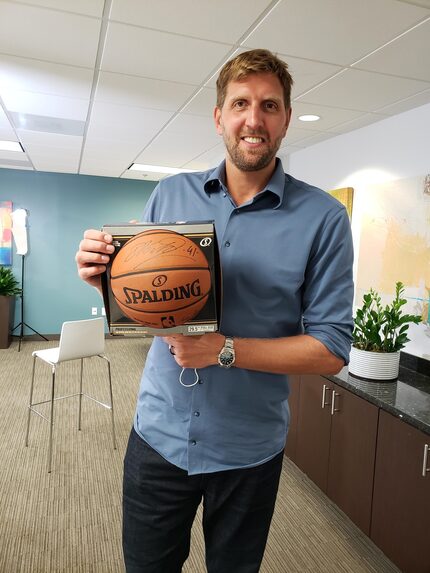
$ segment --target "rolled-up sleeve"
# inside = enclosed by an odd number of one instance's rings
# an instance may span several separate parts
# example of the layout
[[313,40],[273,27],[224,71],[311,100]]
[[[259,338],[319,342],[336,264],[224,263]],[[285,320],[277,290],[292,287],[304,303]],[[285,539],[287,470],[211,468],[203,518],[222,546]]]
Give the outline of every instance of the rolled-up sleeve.
[[348,365],[353,329],[352,307],[354,290],[352,273],[353,263],[353,246],[350,222],[345,209],[340,207],[321,227],[319,232],[315,238],[311,255],[306,271],[305,284],[303,296],[303,324],[305,333],[314,337],[324,344],[332,353],[341,358]]

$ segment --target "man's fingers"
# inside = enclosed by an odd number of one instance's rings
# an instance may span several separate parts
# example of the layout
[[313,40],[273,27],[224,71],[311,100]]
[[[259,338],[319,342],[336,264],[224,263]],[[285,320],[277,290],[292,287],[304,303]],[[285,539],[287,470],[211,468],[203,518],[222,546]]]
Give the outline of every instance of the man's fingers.
[[92,239],[98,241],[107,243],[111,243],[113,239],[111,235],[94,229],[89,229],[84,232],[84,239]]
[[114,252],[115,248],[112,244],[97,240],[93,239],[85,238],[79,243],[79,251],[108,253],[109,254]]
[[77,263],[81,265],[96,264],[107,264],[110,258],[108,254],[104,254],[100,252],[88,251],[80,249],[76,254],[75,259]]
[[78,269],[78,273],[81,279],[86,280],[97,277],[97,276],[101,274],[106,270],[106,266],[104,265],[99,265],[95,266],[84,266]]

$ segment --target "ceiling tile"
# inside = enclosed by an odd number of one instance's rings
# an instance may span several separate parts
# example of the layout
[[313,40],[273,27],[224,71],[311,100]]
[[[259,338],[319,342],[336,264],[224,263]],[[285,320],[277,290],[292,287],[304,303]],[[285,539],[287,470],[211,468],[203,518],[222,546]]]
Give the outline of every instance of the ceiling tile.
[[90,136],[86,139],[84,147],[83,159],[88,160],[102,160],[108,157],[113,157],[122,164],[131,165],[130,157],[133,158],[140,152],[143,146],[139,141],[121,141],[117,139],[104,139]]
[[[0,137],[14,141],[19,137],[38,169],[83,173],[115,177],[128,177],[127,167],[138,157],[140,162],[203,169],[216,165],[224,156],[224,146],[214,127],[212,116],[216,98],[215,81],[223,62],[253,47],[268,47],[287,61],[295,81],[293,88],[293,119],[279,154],[283,157],[296,150],[430,102],[430,70],[426,56],[430,51],[430,0],[282,0],[198,0],[106,0],[0,0]],[[316,113],[322,118],[318,123],[303,124],[296,119],[299,113]],[[20,116],[35,127],[20,131]],[[163,178],[164,174],[149,175],[146,179],[140,173],[136,180]],[[77,140],[57,133],[82,134]],[[101,16],[108,19],[101,34]],[[95,60],[99,48],[101,62]]]
[[36,132],[66,136],[82,136],[85,129],[85,122],[83,121],[47,116],[19,113],[21,112],[10,112],[11,119],[17,131],[27,131]]
[[193,115],[185,113],[180,113],[166,128],[164,133],[171,134],[178,134],[184,137],[186,137],[203,140],[207,144],[216,145],[221,139],[216,131],[214,122],[212,117],[208,117]]
[[302,148],[319,143],[335,136],[337,134],[326,132],[322,132],[310,136],[301,140],[299,144]]
[[411,4],[428,8],[430,9],[430,0],[398,0],[402,2]]
[[164,132],[153,142],[136,158],[135,162],[145,164],[165,166],[180,167],[185,165],[198,156],[204,151],[213,146],[213,143],[209,145],[204,137],[199,138],[189,137],[182,133],[168,133]]
[[293,153],[302,149],[303,149],[303,145],[302,147],[299,143],[296,145],[286,145],[280,148],[278,153],[277,155],[283,160],[291,153]]
[[216,103],[216,90],[208,87],[203,87],[198,93],[183,110],[187,114],[199,115],[209,117],[213,117],[213,114]]
[[84,152],[79,172],[82,174],[91,174],[96,175],[101,170],[104,175],[119,177],[123,171],[129,167],[130,163],[128,159],[119,158],[114,155],[110,157],[109,162],[106,161],[106,156],[102,157],[89,154]]
[[190,161],[216,145],[220,142],[220,137],[216,132],[212,118],[208,117],[188,115],[184,113],[175,118],[169,125],[139,157],[136,161],[140,163],[179,167]]
[[93,66],[96,58],[101,20],[84,16],[2,1],[0,5],[0,53],[8,54],[86,67]]
[[[330,64],[299,58],[278,53],[280,58],[287,62],[289,69],[294,81],[292,92],[292,98],[299,96],[304,92],[317,85],[324,80],[328,79],[342,69],[342,67]],[[216,88],[216,81],[218,74],[217,72],[207,83],[207,87]],[[231,59],[237,55],[249,51],[249,47],[237,49],[228,59]]]
[[144,181],[152,181],[156,182],[167,177],[166,173],[150,172],[145,172],[125,170],[121,177],[127,179],[132,179]]
[[[429,88],[430,84],[416,80],[411,80],[354,69],[349,69],[326,83],[309,92],[299,99],[298,101],[362,111],[372,111]],[[362,90],[364,85],[366,89]]]
[[289,70],[293,78],[294,83],[292,89],[292,99],[299,96],[306,91],[314,87],[323,81],[331,77],[342,69],[342,67],[303,59],[280,55],[281,58],[288,63]]
[[303,140],[304,139],[308,138],[313,135],[317,135],[322,132],[315,129],[311,130],[312,129],[303,129],[292,127],[290,127],[287,132],[287,134],[282,143],[282,147],[289,145],[294,145]]
[[[430,20],[425,23],[417,27],[358,63],[355,68],[406,77],[428,81],[430,81],[430,61],[428,55],[430,52]],[[427,53],[427,57],[419,57],[420,53],[423,56]]]
[[[308,129],[313,130],[316,128],[322,131],[328,129],[333,126],[346,121],[354,119],[362,115],[363,112],[312,104],[299,101],[294,101],[292,105],[292,118],[290,124],[290,128]],[[315,122],[304,122],[298,119],[299,115],[312,114],[319,115],[321,119]]]
[[85,121],[88,113],[89,100],[75,99],[31,92],[19,91],[4,89],[0,91],[2,99],[8,111],[62,118]]
[[105,102],[131,106],[170,111],[175,111],[184,104],[196,89],[196,86],[182,83],[159,80],[127,75],[101,71],[99,77],[96,93],[97,102]]
[[19,130],[18,134],[31,161],[36,169],[40,171],[49,171],[77,173],[78,169],[82,142],[82,137],[74,136],[69,136],[54,134]]
[[231,46],[212,42],[140,28],[123,24],[109,23],[106,44],[101,66],[102,70],[190,84],[198,85],[207,77],[208,71],[217,66],[218,62],[229,52]]
[[17,141],[17,139],[14,131],[11,127],[7,126],[4,126],[0,125],[0,140],[11,141]]
[[394,104],[382,107],[376,110],[379,113],[390,115],[393,115],[404,112],[416,107],[430,103],[430,89],[417,95],[400,101]]
[[116,139],[123,141],[131,140],[142,142],[142,147],[169,121],[174,113],[160,110],[154,110],[106,103],[96,102],[93,107],[91,114],[91,120],[88,135],[92,137],[102,138],[107,140]]
[[84,168],[83,169],[82,165],[79,171],[79,174],[84,175],[102,177],[110,177],[117,178],[121,176],[122,170],[120,169],[116,169],[105,162],[99,164],[89,165]]
[[[168,32],[179,33],[189,36],[234,44],[253,23],[271,2],[267,0],[233,0],[198,0],[181,0],[181,2],[173,2],[169,0],[138,0],[113,0],[110,19],[122,22]],[[177,22],[181,22],[180,29]]]
[[10,160],[4,160],[0,159],[0,168],[12,169],[27,170],[34,170],[31,164],[27,163],[22,163],[18,161]]
[[68,0],[13,0],[17,3],[28,4],[69,12],[91,16],[102,17],[104,5],[104,0],[73,0],[73,3]]
[[36,92],[66,97],[88,99],[90,98],[93,76],[93,71],[89,69],[50,63],[0,54],[0,91],[5,88],[21,91]]
[[206,170],[215,167],[225,158],[225,147],[223,143],[219,143],[214,147],[198,156],[186,164],[182,166],[189,169]]
[[1,160],[5,161],[6,160],[14,160],[26,163],[28,163],[28,159],[24,153],[16,151],[10,151],[0,150],[0,156]]
[[47,148],[57,148],[63,150],[80,151],[83,142],[83,138],[79,136],[73,136],[25,130],[17,130],[21,142],[25,145],[26,150],[31,151],[39,147],[44,150],[44,154]]
[[264,46],[279,53],[336,64],[347,65],[364,56],[426,17],[430,12],[424,8],[390,0],[359,0],[332,0],[325,2],[318,0],[282,0],[243,44],[254,48]]
[[337,134],[349,132],[366,126],[381,120],[386,119],[387,116],[373,113],[365,114],[354,120],[340,124],[331,128],[330,131]]
[[0,105],[0,139],[10,141],[17,141],[15,133],[2,107]]

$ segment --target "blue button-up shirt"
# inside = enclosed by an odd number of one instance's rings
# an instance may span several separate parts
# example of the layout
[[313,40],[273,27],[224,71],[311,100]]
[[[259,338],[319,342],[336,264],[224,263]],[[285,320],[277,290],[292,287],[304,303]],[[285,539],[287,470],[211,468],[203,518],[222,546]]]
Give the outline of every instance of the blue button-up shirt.
[[[216,170],[170,177],[161,181],[149,199],[143,221],[159,222],[214,220],[221,258],[223,295],[220,330],[224,335],[251,338],[279,338],[305,333],[321,341],[329,350],[347,363],[351,341],[353,284],[352,279],[353,250],[349,219],[344,207],[327,193],[297,180],[283,172],[281,162],[277,160],[276,169],[266,188],[246,203],[237,208],[226,187],[224,162]],[[162,339],[155,337],[148,354],[140,386],[134,428],[152,447],[173,464],[188,471],[189,475],[259,465],[284,449],[289,420],[288,395],[288,376],[236,368],[226,369],[213,365],[199,370],[200,383],[190,388],[183,387],[179,382],[180,369]],[[192,381],[193,371],[188,370],[186,382]]]

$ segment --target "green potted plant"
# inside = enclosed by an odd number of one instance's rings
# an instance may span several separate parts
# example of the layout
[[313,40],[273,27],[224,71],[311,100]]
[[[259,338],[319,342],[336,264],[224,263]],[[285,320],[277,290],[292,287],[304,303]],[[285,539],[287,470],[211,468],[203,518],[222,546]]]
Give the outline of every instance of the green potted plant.
[[363,295],[363,306],[357,310],[354,321],[353,340],[350,358],[349,371],[351,375],[366,379],[382,381],[394,381],[398,377],[400,357],[400,351],[408,341],[407,332],[411,323],[417,324],[421,322],[421,316],[403,313],[403,308],[407,301],[403,296],[404,292],[404,285],[397,281],[395,297],[389,305],[383,306],[379,294],[371,288],[369,292]]
[[15,297],[21,294],[21,289],[11,269],[0,265],[0,348],[8,348],[11,342],[12,320],[13,322],[15,303]]

